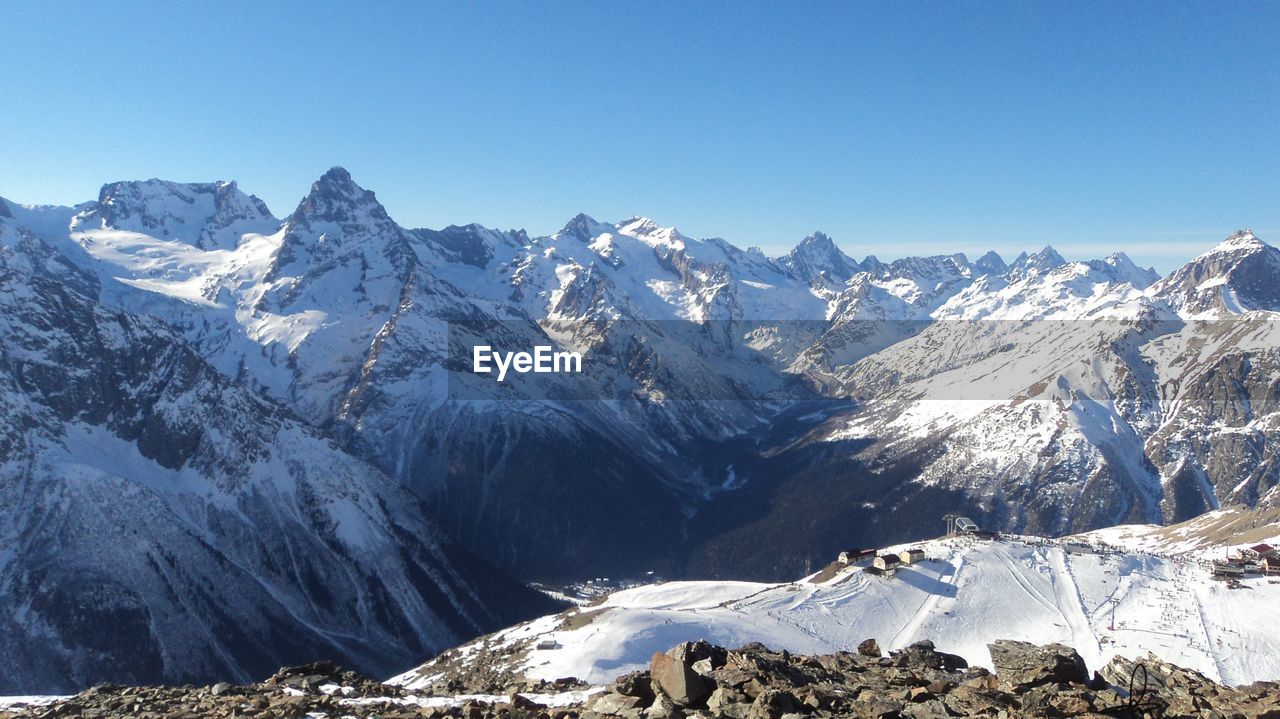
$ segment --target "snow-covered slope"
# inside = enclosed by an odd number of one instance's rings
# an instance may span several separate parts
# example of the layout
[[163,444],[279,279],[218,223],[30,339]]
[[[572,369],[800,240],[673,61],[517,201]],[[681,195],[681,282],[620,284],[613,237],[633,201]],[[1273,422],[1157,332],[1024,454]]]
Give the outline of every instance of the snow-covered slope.
[[[1211,580],[1208,568],[1187,558],[1111,550],[1081,554],[1068,552],[1059,543],[1026,537],[1010,537],[1000,541],[934,540],[921,545],[928,559],[888,576],[873,576],[854,566],[781,585],[738,582],[671,582],[615,592],[601,603],[525,623],[461,647],[448,658],[514,670],[536,679],[575,676],[592,683],[606,683],[623,673],[646,667],[653,652],[700,637],[727,647],[757,642],[798,653],[852,651],[866,638],[875,638],[884,650],[896,650],[923,638],[976,664],[991,667],[987,644],[998,639],[1021,639],[1038,643],[1061,642],[1077,649],[1090,667],[1100,667],[1116,654],[1138,658],[1148,652],[1231,685],[1280,677],[1280,584],[1263,578],[1246,579],[1239,590]],[[442,669],[431,662],[392,680],[410,686],[430,684]],[[555,649],[535,649],[539,642],[554,641]]]
[[1280,508],[1252,509],[1237,505],[1206,513],[1190,520],[1171,525],[1123,525],[1095,530],[1078,536],[1085,541],[1098,542],[1132,551],[1193,558],[1203,560],[1219,560],[1236,555],[1242,550],[1260,544],[1280,545]]
[[281,664],[335,657],[372,671],[386,670],[536,611],[541,596],[477,564],[438,532],[411,495],[370,465],[344,452],[288,410],[221,375],[162,321],[101,306],[97,280],[35,237],[0,227],[0,666],[0,693],[74,690],[100,681],[175,682],[254,678]]

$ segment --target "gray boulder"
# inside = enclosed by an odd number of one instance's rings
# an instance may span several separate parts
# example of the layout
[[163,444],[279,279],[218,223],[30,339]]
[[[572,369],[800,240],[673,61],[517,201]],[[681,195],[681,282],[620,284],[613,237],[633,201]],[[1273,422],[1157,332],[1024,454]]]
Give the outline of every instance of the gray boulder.
[[1041,646],[1021,641],[1001,640],[988,645],[996,673],[1002,683],[1019,691],[1047,684],[1089,684],[1090,677],[1082,657],[1072,648],[1057,643]]

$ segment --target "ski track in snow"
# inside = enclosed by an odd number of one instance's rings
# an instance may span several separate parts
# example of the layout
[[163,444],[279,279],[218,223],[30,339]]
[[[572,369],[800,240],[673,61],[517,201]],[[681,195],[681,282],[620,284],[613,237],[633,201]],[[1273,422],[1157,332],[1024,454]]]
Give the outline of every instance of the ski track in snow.
[[1052,576],[1059,610],[1067,621],[1071,631],[1071,644],[1082,656],[1089,666],[1096,666],[1103,653],[1096,634],[1087,615],[1080,592],[1066,558],[1066,552],[1059,548],[1049,548],[1050,562],[1054,572]]
[[[1058,642],[1074,647],[1094,671],[1116,655],[1140,659],[1149,652],[1232,685],[1280,678],[1280,583],[1266,578],[1247,579],[1238,591],[1211,579],[1207,567],[1193,560],[1136,553],[1069,553],[1055,541],[1015,537],[996,542],[937,540],[921,544],[929,559],[903,568],[893,577],[875,577],[854,566],[819,585],[806,580],[777,584],[697,581],[673,582],[619,591],[594,608],[588,620],[564,630],[559,617],[548,617],[498,633],[488,641],[511,647],[516,641],[554,639],[559,649],[515,654],[517,666],[533,679],[576,676],[594,684],[607,683],[619,674],[645,668],[651,655],[682,641],[701,639],[732,647],[755,641],[797,653],[852,651],[863,639],[876,638],[886,650],[896,650],[922,639],[932,640],[940,650],[959,654],[975,665],[991,667],[987,644],[998,639],[1018,639],[1040,644]],[[429,665],[392,680],[409,685],[434,672]],[[1116,614],[1115,630],[1109,629],[1113,600]]]
[[[907,646],[918,639],[924,639],[928,637],[918,637],[920,628],[936,608],[941,599],[945,596],[945,590],[940,592],[930,592],[926,594],[914,614],[912,619],[893,637],[888,646],[890,650],[898,649]],[[961,553],[938,571],[936,581],[939,589],[946,587],[954,588],[954,582],[964,564],[965,553]]]

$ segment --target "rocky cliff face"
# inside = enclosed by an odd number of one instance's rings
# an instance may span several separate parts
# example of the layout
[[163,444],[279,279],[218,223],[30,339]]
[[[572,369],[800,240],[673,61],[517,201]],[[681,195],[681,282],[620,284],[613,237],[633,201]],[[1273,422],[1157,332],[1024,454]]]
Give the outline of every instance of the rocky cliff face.
[[69,691],[94,682],[245,680],[282,663],[332,655],[370,671],[385,672],[546,605],[541,596],[482,568],[439,533],[407,492],[377,470],[344,452],[285,408],[242,387],[216,370],[162,321],[103,307],[96,299],[98,283],[32,236],[0,236],[0,465],[0,653],[0,694]]

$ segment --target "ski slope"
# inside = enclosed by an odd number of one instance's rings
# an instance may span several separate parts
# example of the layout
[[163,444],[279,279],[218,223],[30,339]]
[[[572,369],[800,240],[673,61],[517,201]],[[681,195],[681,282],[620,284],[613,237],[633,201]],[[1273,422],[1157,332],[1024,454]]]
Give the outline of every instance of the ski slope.
[[[986,644],[997,639],[1019,639],[1038,643],[1061,642],[1076,648],[1091,669],[1100,668],[1116,654],[1139,658],[1148,652],[1231,685],[1280,678],[1280,582],[1254,577],[1235,590],[1211,579],[1207,568],[1197,561],[1139,553],[1074,554],[1055,541],[1014,537],[991,543],[958,538],[923,543],[928,559],[888,577],[873,576],[854,566],[819,584],[813,577],[785,585],[732,582],[671,582],[616,592],[599,605],[535,620],[477,641],[463,650],[474,661],[503,661],[535,680],[574,676],[596,684],[646,666],[651,655],[682,641],[701,638],[730,647],[755,641],[802,654],[853,650],[864,639],[875,638],[886,651],[930,638],[940,650],[962,655],[972,664],[991,666]],[[412,686],[428,684],[438,672],[430,663],[391,681]],[[549,639],[558,648],[540,651],[531,647]]]

